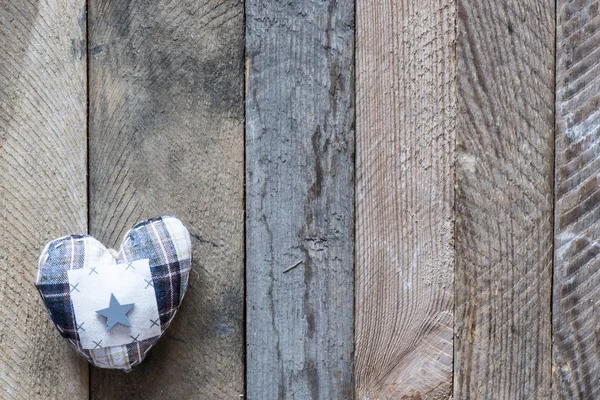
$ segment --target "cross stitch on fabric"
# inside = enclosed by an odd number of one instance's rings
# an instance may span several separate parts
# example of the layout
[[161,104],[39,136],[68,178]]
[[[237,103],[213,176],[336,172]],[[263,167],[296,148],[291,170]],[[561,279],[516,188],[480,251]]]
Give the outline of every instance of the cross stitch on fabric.
[[[62,336],[67,340],[91,363],[99,367],[130,371],[132,367],[142,362],[146,354],[169,326],[186,292],[191,264],[191,245],[189,233],[181,221],[172,216],[163,216],[138,223],[126,234],[116,257],[100,242],[88,235],[70,235],[52,241],[46,245],[40,257],[38,274],[35,283],[52,321]],[[121,304],[125,304],[124,314],[107,327],[107,316],[111,316],[111,307],[118,311]]]

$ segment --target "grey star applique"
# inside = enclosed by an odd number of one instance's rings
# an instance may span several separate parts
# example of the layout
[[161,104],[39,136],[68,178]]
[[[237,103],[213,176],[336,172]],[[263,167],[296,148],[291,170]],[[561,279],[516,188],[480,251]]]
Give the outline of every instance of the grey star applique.
[[133,307],[135,303],[121,305],[112,292],[111,294],[110,303],[109,307],[104,309],[98,310],[95,312],[107,318],[107,326],[106,330],[107,332],[118,323],[126,326],[131,327],[131,324],[127,316],[127,314]]

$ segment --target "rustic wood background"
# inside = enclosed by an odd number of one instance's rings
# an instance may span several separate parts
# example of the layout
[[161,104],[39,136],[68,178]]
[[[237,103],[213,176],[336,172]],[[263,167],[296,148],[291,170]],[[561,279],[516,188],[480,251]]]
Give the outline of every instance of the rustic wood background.
[[[600,63],[600,12],[597,0],[435,0],[311,0],[291,2],[259,0],[3,0],[0,7],[0,399],[498,399],[596,399],[600,397]],[[53,329],[33,284],[39,253],[47,241],[64,234],[89,232],[112,248],[136,221],[165,213],[177,214],[193,235],[194,259],[188,295],[170,329],[141,366],[129,374],[89,367]]]

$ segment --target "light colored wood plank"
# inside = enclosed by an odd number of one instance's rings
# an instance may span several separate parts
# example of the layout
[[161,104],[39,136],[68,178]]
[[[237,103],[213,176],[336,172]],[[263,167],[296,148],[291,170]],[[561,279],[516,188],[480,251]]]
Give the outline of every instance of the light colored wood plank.
[[454,153],[456,110],[455,0],[444,0],[433,2],[407,1],[376,1],[358,0],[357,5],[357,142],[356,173],[357,177],[356,272],[356,391],[358,399],[376,399],[425,398],[449,399],[452,385],[453,295],[454,256],[453,247],[454,215]]
[[89,0],[90,110],[90,231],[108,245],[117,246],[132,224],[148,217],[170,213],[181,218],[193,235],[193,262],[188,291],[177,316],[165,335],[140,366],[127,375],[117,371],[92,370],[92,398],[99,399],[159,399],[237,399],[244,389],[244,338],[243,334],[244,270],[243,229],[244,130],[243,126],[244,4],[237,0],[172,1],[138,0],[127,1]]
[[[354,238],[353,228],[354,166],[354,82],[353,73],[354,5],[353,1],[285,2],[251,0],[246,4],[247,42],[247,91],[246,102],[247,136],[246,158],[247,210],[247,399],[353,399],[352,366],[353,334],[353,260]],[[288,272],[283,272],[299,260],[303,261]]]
[[7,0],[0,4],[0,211],[0,356],[0,399],[46,399],[55,398],[88,399],[88,365],[55,330],[33,284],[35,278],[39,254],[47,241],[71,233],[85,233],[87,229],[86,176],[86,41],[85,0],[59,0],[33,1]]
[[557,16],[556,138],[555,225],[555,254],[553,312],[553,346],[554,397],[564,399],[585,399],[600,398],[600,359],[597,352],[600,347],[600,278],[597,273],[600,263],[598,238],[600,234],[599,192],[600,172],[600,114],[598,110],[600,95],[600,66],[598,62],[600,51],[600,18],[598,1],[575,1],[559,0]]
[[458,0],[457,37],[457,90],[458,94],[456,198],[455,351],[454,399],[542,399],[551,396],[551,286],[553,243],[553,157],[554,91],[554,25],[555,9],[553,1],[525,2],[514,0]]

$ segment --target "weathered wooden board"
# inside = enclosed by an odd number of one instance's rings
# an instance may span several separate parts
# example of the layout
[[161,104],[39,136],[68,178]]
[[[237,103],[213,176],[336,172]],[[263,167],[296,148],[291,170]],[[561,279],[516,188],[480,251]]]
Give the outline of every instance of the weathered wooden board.
[[332,1],[281,2],[250,0],[246,3],[247,77],[246,110],[247,127],[246,168],[246,203],[247,219],[246,242],[247,271],[247,399],[340,399],[353,397],[352,368],[353,333],[354,165],[354,80],[353,71],[354,1]]
[[456,111],[455,0],[443,0],[438,2],[357,0],[356,175],[356,313],[355,388],[358,399],[450,398],[452,384],[453,294],[454,260],[453,247],[454,217],[454,152]]
[[88,397],[88,365],[60,336],[50,321],[34,284],[39,254],[47,241],[74,232],[85,233],[87,229],[86,184],[86,39],[85,0],[59,0],[31,1],[9,0],[0,2],[0,214],[0,360],[0,399],[46,399],[55,398],[84,399]]
[[600,155],[598,148],[600,141],[600,65],[598,61],[600,53],[600,22],[599,5],[597,1],[573,1],[559,0],[557,14],[557,32],[556,121],[555,242],[556,250],[555,254],[553,312],[553,362],[555,398],[574,399],[591,399],[600,398],[600,313],[600,259],[599,255],[600,215],[599,211]]
[[92,398],[171,399],[193,398],[234,399],[244,392],[244,241],[243,181],[244,177],[244,69],[244,3],[238,0],[178,1],[160,0],[89,0],[90,156],[90,231],[108,245],[118,246],[124,234],[136,221],[169,212],[181,218],[193,234],[194,258],[188,291],[179,313],[164,337],[143,363],[129,374],[92,369],[91,382]]
[[455,233],[456,259],[455,290],[456,314],[455,323],[454,398],[534,399],[549,398],[551,388],[551,285],[553,245],[553,216],[554,35],[555,7],[553,1],[525,2],[514,0],[458,0],[457,37],[457,90],[458,96],[456,189],[456,229]]

